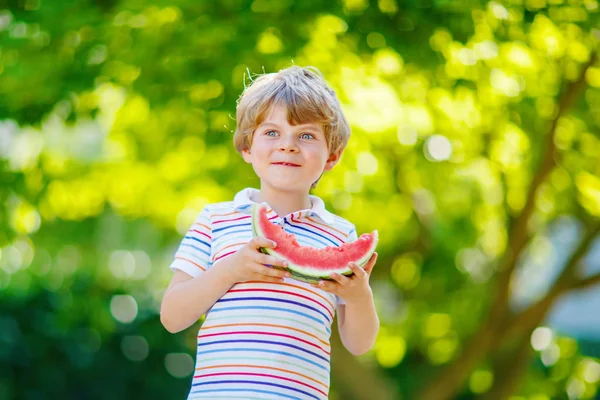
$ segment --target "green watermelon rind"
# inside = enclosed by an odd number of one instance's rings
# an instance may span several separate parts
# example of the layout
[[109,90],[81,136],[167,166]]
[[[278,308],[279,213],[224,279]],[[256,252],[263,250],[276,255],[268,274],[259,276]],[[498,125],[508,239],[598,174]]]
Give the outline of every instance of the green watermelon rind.
[[[288,262],[289,266],[285,268],[278,266],[271,266],[274,268],[288,271],[294,279],[304,282],[313,284],[323,280],[334,280],[329,275],[333,273],[337,273],[349,277],[354,275],[353,271],[348,267],[340,269],[327,271],[326,273],[321,270],[312,269],[292,264],[283,254],[277,252],[276,249],[266,248],[260,248],[261,252],[275,257]],[[256,205],[253,207],[252,220],[252,229],[254,237],[264,237],[257,223],[259,210],[262,205]],[[358,265],[358,266],[363,267],[370,259],[376,248],[378,240],[374,240],[370,249],[366,252],[364,257],[354,263]]]

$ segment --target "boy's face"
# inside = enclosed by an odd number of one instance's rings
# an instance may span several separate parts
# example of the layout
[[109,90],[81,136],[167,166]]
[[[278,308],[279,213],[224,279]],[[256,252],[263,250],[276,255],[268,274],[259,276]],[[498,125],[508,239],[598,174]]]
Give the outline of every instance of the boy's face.
[[320,124],[305,124],[294,126],[289,124],[287,120],[287,111],[285,107],[277,105],[270,109],[264,121],[254,132],[250,149],[242,152],[245,161],[252,164],[254,170],[261,180],[261,186],[266,185],[276,190],[287,191],[295,191],[307,193],[312,183],[316,181],[324,171],[330,171],[339,159],[340,154],[329,155],[325,134]]

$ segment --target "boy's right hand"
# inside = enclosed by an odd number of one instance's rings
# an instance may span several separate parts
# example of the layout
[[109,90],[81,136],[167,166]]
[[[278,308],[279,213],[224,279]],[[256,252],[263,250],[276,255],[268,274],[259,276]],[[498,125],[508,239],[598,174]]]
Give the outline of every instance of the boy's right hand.
[[263,237],[254,237],[251,241],[237,251],[231,256],[230,271],[235,283],[256,280],[271,282],[283,282],[283,278],[291,276],[289,272],[274,268],[276,266],[286,268],[288,263],[273,256],[260,252],[259,248],[269,248],[274,249],[277,243]]

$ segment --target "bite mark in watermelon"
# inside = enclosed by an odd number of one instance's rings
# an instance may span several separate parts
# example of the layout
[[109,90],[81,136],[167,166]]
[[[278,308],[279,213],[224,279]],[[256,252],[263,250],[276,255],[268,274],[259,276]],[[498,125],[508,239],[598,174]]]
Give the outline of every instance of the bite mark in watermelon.
[[362,267],[367,263],[375,250],[378,242],[378,234],[377,230],[367,234],[362,234],[356,241],[345,243],[338,247],[330,246],[320,249],[308,246],[303,246],[298,243],[294,235],[288,233],[280,226],[271,222],[267,216],[268,207],[263,204],[255,204],[253,208],[252,227],[254,236],[265,237],[278,243],[275,249],[267,248],[261,248],[262,252],[271,255],[288,262],[288,270],[294,279],[310,283],[315,283],[321,280],[331,280],[330,273],[337,273],[348,276],[354,275],[348,264],[352,262]]

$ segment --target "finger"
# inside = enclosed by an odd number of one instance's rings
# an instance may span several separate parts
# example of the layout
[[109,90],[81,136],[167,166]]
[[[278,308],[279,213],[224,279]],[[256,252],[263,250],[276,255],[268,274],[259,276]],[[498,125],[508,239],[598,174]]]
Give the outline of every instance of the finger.
[[277,245],[275,241],[268,239],[264,237],[254,237],[249,243],[249,244],[252,248],[257,250],[261,248],[268,248],[275,249]]
[[276,266],[280,267],[285,268],[288,266],[287,262],[276,257],[267,255],[265,254],[260,254],[260,253],[256,255],[255,259],[257,263],[270,266]]
[[283,278],[268,276],[260,276],[257,280],[268,282],[279,283],[285,282]]
[[368,272],[367,274],[366,270],[354,263],[349,263],[349,266],[352,271],[358,279],[363,279],[367,277],[368,277]]
[[338,282],[332,281],[328,281],[320,280],[315,286],[321,289],[334,294],[337,294],[338,291],[340,286]]
[[260,265],[259,269],[259,273],[265,276],[267,276],[279,278],[289,277],[290,273],[286,271],[273,268]]
[[351,279],[346,276],[343,275],[338,273],[333,273],[329,275],[332,279],[342,286],[344,286],[350,283]]
[[378,258],[378,253],[376,252],[375,251],[367,263],[363,268],[369,275],[372,271],[374,266],[375,266],[377,258]]

